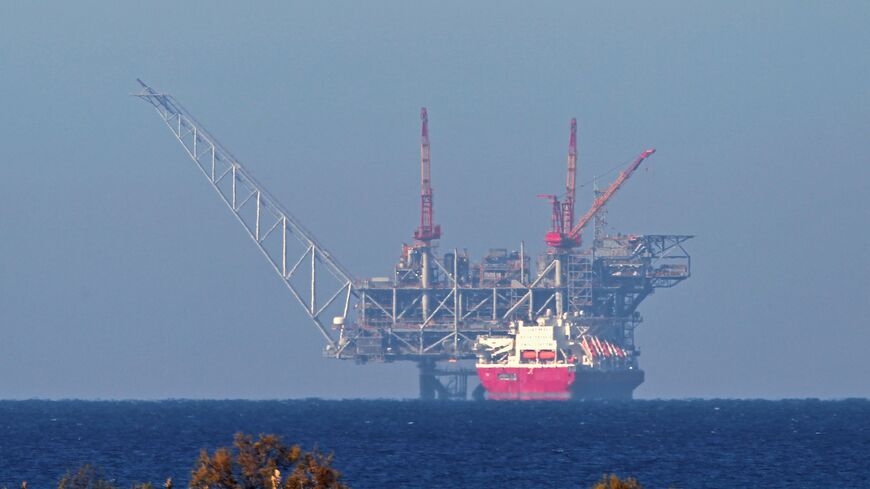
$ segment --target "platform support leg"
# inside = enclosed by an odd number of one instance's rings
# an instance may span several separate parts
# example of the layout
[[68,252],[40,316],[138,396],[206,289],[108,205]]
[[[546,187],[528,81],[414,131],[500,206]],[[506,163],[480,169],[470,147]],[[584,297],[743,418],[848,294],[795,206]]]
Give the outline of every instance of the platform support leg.
[[436,400],[437,390],[436,384],[440,384],[435,375],[435,361],[430,359],[425,359],[418,362],[419,374],[419,386],[420,392],[419,396],[422,401]]
[[419,372],[420,400],[447,400],[453,397],[445,386],[441,382],[438,377],[442,372],[437,371],[436,362],[432,359],[423,359],[418,364]]

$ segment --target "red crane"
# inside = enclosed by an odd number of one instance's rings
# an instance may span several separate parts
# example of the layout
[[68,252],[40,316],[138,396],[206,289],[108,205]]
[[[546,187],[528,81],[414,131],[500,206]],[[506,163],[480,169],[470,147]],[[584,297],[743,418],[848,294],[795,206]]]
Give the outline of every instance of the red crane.
[[556,195],[539,195],[539,197],[550,199],[552,206],[552,218],[551,231],[546,234],[545,241],[548,246],[555,248],[568,249],[580,246],[582,231],[589,222],[631,176],[646,158],[654,153],[656,149],[649,149],[641,153],[619,176],[604,193],[595,200],[592,206],[578,221],[576,225],[572,224],[573,219],[576,170],[576,122],[572,118],[571,133],[571,139],[569,146],[567,192],[564,203],[561,203]]
[[552,214],[551,231],[546,234],[545,241],[549,246],[559,248],[569,248],[579,246],[579,242],[574,243],[572,239],[566,235],[566,230],[572,229],[574,218],[574,208],[576,188],[576,119],[572,117],[570,128],[569,151],[568,150],[566,191],[564,202],[560,202],[556,195],[548,194],[538,195],[538,197],[550,199],[552,207]]
[[571,230],[574,224],[574,208],[576,189],[576,144],[577,130],[576,119],[572,117],[571,124],[569,146],[567,165],[567,173],[566,194],[564,202],[562,204],[562,230]]
[[551,231],[546,234],[545,241],[551,246],[560,246],[560,244],[565,237],[564,234],[562,205],[558,198],[558,196],[554,194],[538,194],[537,197],[547,199],[550,201],[552,207],[551,222]]
[[581,242],[581,234],[584,228],[595,215],[613,196],[638,168],[644,160],[654,153],[656,149],[647,149],[638,156],[619,176],[608,188],[608,189],[595,200],[591,208],[582,216],[574,227],[568,232],[568,237],[572,243],[576,242],[578,246]]
[[422,129],[421,134],[421,210],[420,225],[414,233],[415,240],[427,245],[433,240],[441,238],[441,230],[440,225],[434,225],[433,191],[431,186],[430,165],[430,150],[428,130],[428,117],[427,110],[424,106],[421,110]]

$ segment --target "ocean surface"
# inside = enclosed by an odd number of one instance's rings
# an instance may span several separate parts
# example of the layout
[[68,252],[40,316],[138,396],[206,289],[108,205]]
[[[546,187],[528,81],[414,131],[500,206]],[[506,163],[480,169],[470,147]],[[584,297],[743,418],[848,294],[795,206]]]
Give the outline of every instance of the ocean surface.
[[870,400],[821,401],[813,400],[765,401],[715,400],[693,401],[640,401],[613,403],[353,401],[296,400],[292,401],[162,401],[158,402],[0,401],[0,487],[16,488],[26,479],[30,488],[53,487],[66,470],[88,463],[96,464],[123,486],[135,481],[160,481],[173,476],[177,487],[185,487],[199,449],[230,445],[235,432],[280,434],[288,441],[335,454],[334,463],[352,488],[585,488],[608,472],[637,478],[647,488],[779,488],[870,488]]

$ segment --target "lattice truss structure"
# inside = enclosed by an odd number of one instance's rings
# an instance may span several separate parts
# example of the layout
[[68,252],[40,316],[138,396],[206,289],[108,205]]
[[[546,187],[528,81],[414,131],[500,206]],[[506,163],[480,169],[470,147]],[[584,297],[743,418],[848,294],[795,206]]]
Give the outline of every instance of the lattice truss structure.
[[137,96],[152,105],[170,130],[222,200],[234,215],[326,340],[328,353],[340,357],[349,343],[344,326],[352,299],[356,293],[351,275],[315,238],[300,222],[278,202],[228,150],[224,147],[176,100],[170,95],[158,93],[138,79],[143,89]]
[[657,288],[670,288],[691,276],[691,258],[682,245],[693,236],[688,235],[644,235],[605,237],[599,240],[601,245],[594,249],[593,271],[594,283],[591,295],[591,314],[597,316],[609,316],[626,317],[634,313],[643,300]]
[[[455,278],[458,274],[441,265],[439,256],[432,260],[439,268],[441,280],[425,291],[419,287],[364,281],[357,285],[360,293],[357,322],[363,331],[356,348],[358,355],[369,358],[414,359],[423,356],[473,358],[472,346],[477,335],[505,331],[510,321],[535,319],[548,311],[573,316],[579,327],[575,335],[592,334],[610,339],[630,348],[634,345],[633,329],[643,320],[637,312],[638,305],[657,288],[672,287],[690,276],[690,257],[681,245],[692,236],[674,235],[644,235],[606,238],[601,256],[595,256],[595,249],[557,255],[545,254],[540,257],[539,272],[526,282],[516,273],[501,285],[486,286],[465,284]],[[422,297],[428,294],[433,309],[424,312]]]
[[[359,284],[359,302],[357,322],[361,333],[357,340],[357,355],[374,359],[416,359],[423,356],[437,356],[447,358],[473,358],[472,348],[477,335],[507,330],[508,322],[515,320],[530,320],[541,315],[548,309],[557,310],[562,290],[551,285],[555,280],[556,262],[551,260],[531,283],[523,284],[518,276],[505,285],[479,286],[461,284],[456,269],[449,271],[433,253],[433,261],[445,279],[427,290],[416,286],[402,286],[365,281]],[[428,295],[432,310],[425,310],[423,297]]]

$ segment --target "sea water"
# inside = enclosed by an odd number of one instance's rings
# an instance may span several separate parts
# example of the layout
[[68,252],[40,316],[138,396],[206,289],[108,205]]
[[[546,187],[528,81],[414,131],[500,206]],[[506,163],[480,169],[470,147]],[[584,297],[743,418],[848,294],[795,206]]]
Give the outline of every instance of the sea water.
[[185,487],[199,450],[231,445],[234,433],[276,433],[288,442],[334,454],[334,463],[352,489],[440,487],[485,488],[584,488],[608,472],[636,478],[648,488],[773,488],[870,487],[870,400],[819,401],[815,400],[758,401],[720,400],[604,402],[460,402],[295,400],[291,401],[162,401],[158,402],[0,401],[0,487],[16,488],[26,479],[30,488],[53,487],[66,470],[91,462],[123,486],[136,481],[160,482],[173,476],[177,487]]

